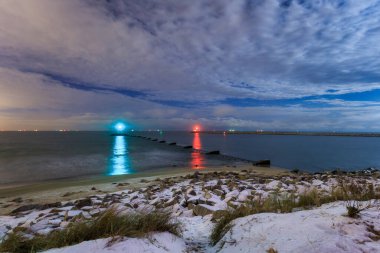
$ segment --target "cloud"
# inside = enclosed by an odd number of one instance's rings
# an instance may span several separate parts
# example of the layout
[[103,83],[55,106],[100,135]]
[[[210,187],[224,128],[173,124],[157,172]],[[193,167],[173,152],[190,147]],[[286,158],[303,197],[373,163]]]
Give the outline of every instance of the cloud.
[[323,99],[314,99],[308,100],[309,102],[316,103],[328,104],[329,105],[335,106],[354,107],[363,107],[376,106],[380,106],[380,102],[374,101],[348,101],[340,99],[327,99],[321,98]]
[[[380,47],[378,42],[380,38],[380,4],[376,1],[335,0],[309,1],[294,0],[188,1],[131,1],[127,0],[97,1],[14,0],[0,2],[0,111],[4,117],[5,111],[15,121],[26,115],[43,119],[54,117],[60,124],[77,125],[85,114],[99,123],[125,113],[142,125],[158,124],[162,126],[173,123],[180,125],[202,119],[207,124],[253,127],[296,128],[289,119],[297,120],[287,113],[295,105],[271,106],[251,106],[252,114],[241,114],[236,104],[227,106],[222,103],[229,99],[242,100],[246,99],[265,100],[297,99],[328,94],[343,94],[375,90],[380,88]],[[296,114],[308,121],[310,117],[320,118],[319,122],[332,121],[335,117],[330,113],[320,114],[317,110],[311,111],[300,100]],[[326,106],[352,108],[358,105],[327,98],[310,102]],[[313,122],[310,127],[334,126],[334,124]],[[360,106],[371,106],[371,112],[378,108],[369,102]],[[263,111],[260,119],[255,118],[258,111]],[[347,122],[348,116],[338,113]],[[235,116],[225,116],[236,110]]]

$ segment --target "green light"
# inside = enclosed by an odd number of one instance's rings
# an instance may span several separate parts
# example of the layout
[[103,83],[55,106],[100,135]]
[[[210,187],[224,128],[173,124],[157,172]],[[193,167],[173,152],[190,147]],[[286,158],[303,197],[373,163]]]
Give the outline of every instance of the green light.
[[115,129],[120,132],[124,131],[126,129],[126,125],[123,123],[118,123],[115,125]]

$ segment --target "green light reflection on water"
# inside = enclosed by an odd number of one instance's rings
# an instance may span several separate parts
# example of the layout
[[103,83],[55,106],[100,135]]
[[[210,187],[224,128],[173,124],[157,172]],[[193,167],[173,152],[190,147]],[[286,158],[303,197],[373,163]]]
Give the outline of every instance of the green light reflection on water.
[[129,174],[133,173],[131,166],[128,149],[128,143],[126,139],[126,136],[115,136],[112,152],[112,155],[110,161],[109,170],[107,174],[110,175],[120,175]]

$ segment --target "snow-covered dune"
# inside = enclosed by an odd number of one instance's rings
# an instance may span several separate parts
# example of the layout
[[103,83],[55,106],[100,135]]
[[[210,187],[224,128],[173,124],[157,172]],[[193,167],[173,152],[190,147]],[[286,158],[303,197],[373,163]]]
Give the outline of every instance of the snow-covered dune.
[[293,213],[264,213],[252,215],[234,220],[230,229],[215,246],[211,246],[210,239],[215,222],[229,211],[251,204],[257,199],[263,199],[273,196],[285,196],[292,194],[299,196],[307,192],[315,191],[322,195],[327,195],[342,185],[353,184],[359,192],[360,186],[373,191],[371,196],[378,197],[380,190],[380,176],[378,172],[370,174],[366,173],[345,175],[323,174],[291,174],[280,176],[261,176],[249,170],[240,172],[198,173],[190,174],[185,176],[162,179],[158,178],[151,181],[145,180],[147,186],[127,189],[113,193],[93,195],[86,198],[54,203],[54,206],[26,205],[6,216],[0,216],[0,241],[15,230],[24,231],[26,237],[46,234],[52,231],[65,229],[69,224],[82,220],[91,220],[99,216],[101,212],[111,208],[127,213],[161,210],[170,211],[173,219],[178,221],[182,227],[182,235],[178,237],[168,233],[153,233],[145,238],[124,238],[109,245],[110,238],[94,240],[59,249],[50,249],[48,253],[73,253],[144,252],[166,252],[249,253],[261,253],[273,249],[280,253],[320,253],[332,253],[380,252],[380,202],[373,200],[370,208],[363,210],[358,218],[347,218],[346,202],[336,202],[309,209],[311,205],[292,209]]
[[338,253],[343,252],[356,253],[361,253],[380,252],[380,238],[379,234],[380,228],[380,207],[379,203],[374,203],[372,207],[366,210],[362,211],[360,218],[354,219],[344,216],[347,212],[344,202],[337,202],[324,205],[316,209],[285,214],[263,213],[240,218],[234,221],[233,226],[217,245],[210,252],[229,253],[235,252],[244,253],[254,253],[265,252],[272,247],[280,253]]
[[156,233],[146,238],[125,238],[120,241],[116,241],[113,243],[108,243],[113,240],[111,238],[94,240],[92,241],[86,241],[79,244],[63,248],[57,249],[53,249],[43,252],[46,253],[84,253],[88,252],[93,253],[125,253],[129,252],[134,253],[141,253],[145,252],[154,253],[176,253],[185,252],[186,246],[183,240],[169,233]]
[[77,245],[47,251],[44,253],[82,253],[86,252],[97,253],[117,253],[121,252],[146,253],[166,253],[170,252],[177,253],[193,252],[222,253],[262,253],[272,249],[280,253],[364,253],[375,253],[380,252],[380,202],[374,202],[370,208],[362,212],[359,218],[355,219],[347,217],[346,204],[342,202],[334,202],[314,209],[284,214],[264,213],[252,215],[234,220],[232,227],[222,239],[213,248],[209,243],[208,237],[212,230],[211,214],[203,217],[197,216],[180,218],[184,228],[183,239],[168,233],[156,233],[146,238],[125,238],[112,244],[107,245],[111,238],[83,242]]

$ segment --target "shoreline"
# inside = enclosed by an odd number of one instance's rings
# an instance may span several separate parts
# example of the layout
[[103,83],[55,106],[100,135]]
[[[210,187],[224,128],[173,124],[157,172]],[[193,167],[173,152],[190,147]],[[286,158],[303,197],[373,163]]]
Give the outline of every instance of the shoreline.
[[[19,208],[11,210],[8,215],[0,215],[0,238],[11,233],[22,233],[31,238],[37,235],[45,235],[82,222],[93,222],[109,210],[117,210],[120,214],[153,213],[160,210],[169,212],[171,219],[181,226],[183,233],[174,238],[182,243],[183,249],[171,252],[232,252],[239,251],[246,252],[252,248],[246,244],[259,239],[255,252],[264,252],[271,248],[284,252],[302,252],[310,247],[310,237],[316,238],[315,245],[320,251],[333,252],[340,248],[338,242],[345,240],[351,249],[359,249],[351,252],[379,252],[378,240],[380,233],[379,213],[380,201],[380,171],[362,171],[350,173],[340,172],[331,172],[315,174],[285,171],[280,169],[249,166],[241,166],[233,168],[227,166],[222,168],[213,167],[207,170],[186,171],[159,176],[141,177],[130,178],[120,182],[120,186],[110,183],[104,185],[109,189],[116,187],[116,191],[105,192],[91,189],[86,185],[84,189],[92,194],[85,197],[80,197],[84,192],[69,194],[63,199],[62,191],[52,191],[38,194],[38,198],[47,204],[30,204],[21,199]],[[78,241],[57,247],[45,252],[84,252],[92,245],[97,245],[101,238],[105,244],[112,241],[112,237],[106,238],[100,237],[89,240]],[[349,216],[347,207],[350,203],[354,207],[365,207],[357,217]],[[132,239],[124,236],[118,243],[124,248]],[[114,250],[114,243],[109,248],[103,247],[96,252],[102,253]],[[331,242],[326,249],[326,231]],[[172,245],[172,242],[163,240],[162,245]],[[151,247],[154,243],[148,241],[143,244]],[[48,194],[54,201],[48,202]],[[292,225],[292,231],[287,230]],[[153,236],[160,235],[154,232]]]
[[88,178],[72,179],[62,179],[45,181],[23,185],[17,184],[4,187],[0,187],[0,215],[4,215],[21,206],[32,204],[43,204],[55,202],[68,201],[74,199],[86,197],[97,194],[105,194],[120,191],[128,188],[139,189],[147,185],[146,181],[150,181],[158,178],[162,179],[179,177],[198,172],[202,173],[217,172],[239,172],[243,170],[248,170],[258,174],[258,176],[274,176],[287,175],[291,172],[286,169],[275,167],[261,167],[252,165],[248,164],[234,165],[214,166],[196,170],[185,167],[178,167],[175,169],[162,170],[155,172],[144,172],[135,174],[112,176],[96,176]]
[[[197,131],[197,133],[214,134],[244,134],[267,135],[289,135],[312,136],[328,136],[363,137],[380,137],[380,132],[326,132],[320,131],[322,132],[314,131],[316,132],[298,131],[272,131],[256,130],[240,131],[218,130],[205,130],[203,131]],[[98,130],[68,130],[64,131],[44,130],[39,131],[27,130],[23,131],[9,130],[0,130],[0,133],[42,133],[46,132],[59,133],[69,133],[92,132],[96,132],[107,133],[110,131]],[[164,132],[178,132],[195,133],[194,131],[170,130]],[[135,131],[135,133],[140,133],[153,132],[155,131]],[[119,135],[118,133],[114,135]]]
[[380,137],[380,133],[358,133],[352,132],[354,133],[348,132],[305,132],[299,131],[301,132],[287,131],[260,131],[262,130],[254,131],[232,131],[224,130],[226,131],[219,130],[221,131],[201,131],[197,133],[211,134],[230,135],[240,135],[238,134],[247,135],[272,135],[293,136],[316,136],[337,137]]

